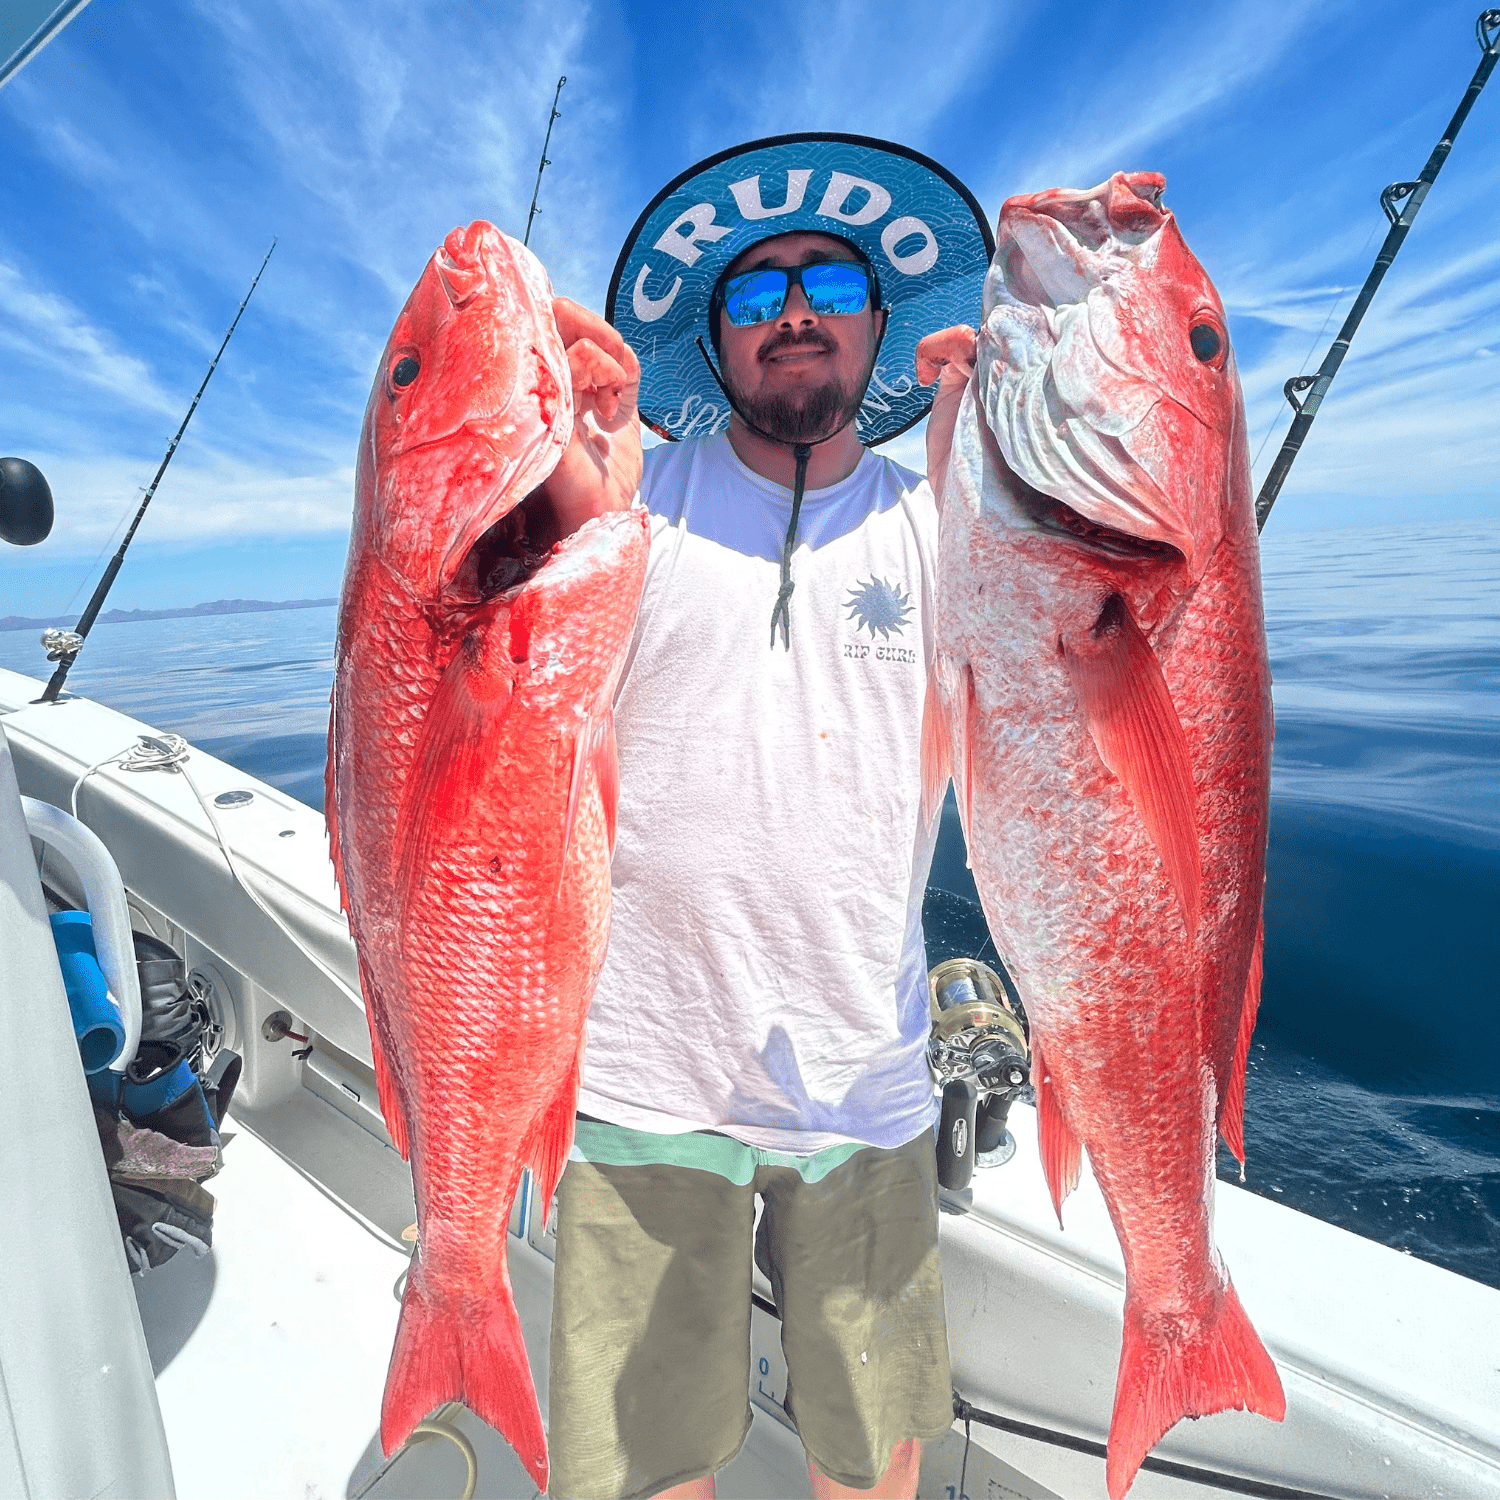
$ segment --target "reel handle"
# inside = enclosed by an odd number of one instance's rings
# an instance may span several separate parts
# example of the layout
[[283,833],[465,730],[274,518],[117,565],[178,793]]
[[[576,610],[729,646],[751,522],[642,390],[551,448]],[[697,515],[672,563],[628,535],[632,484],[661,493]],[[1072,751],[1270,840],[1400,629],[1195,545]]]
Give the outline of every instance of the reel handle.
[[938,1179],[941,1186],[952,1191],[960,1191],[969,1185],[974,1169],[975,1129],[979,1090],[976,1081],[972,1077],[958,1079],[944,1085],[941,1116],[936,1146]]

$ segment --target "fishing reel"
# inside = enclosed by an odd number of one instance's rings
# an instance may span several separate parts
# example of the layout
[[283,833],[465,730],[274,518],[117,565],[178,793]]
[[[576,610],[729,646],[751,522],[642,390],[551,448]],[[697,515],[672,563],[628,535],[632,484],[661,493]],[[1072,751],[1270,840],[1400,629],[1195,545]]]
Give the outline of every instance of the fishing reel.
[[937,1145],[939,1183],[956,1192],[968,1186],[975,1165],[990,1166],[1008,1162],[1016,1145],[1007,1128],[1009,1106],[1030,1085],[1029,1025],[1020,1001],[991,967],[970,958],[945,960],[929,972],[929,987],[932,1027],[928,1043],[928,1060],[944,1098]]

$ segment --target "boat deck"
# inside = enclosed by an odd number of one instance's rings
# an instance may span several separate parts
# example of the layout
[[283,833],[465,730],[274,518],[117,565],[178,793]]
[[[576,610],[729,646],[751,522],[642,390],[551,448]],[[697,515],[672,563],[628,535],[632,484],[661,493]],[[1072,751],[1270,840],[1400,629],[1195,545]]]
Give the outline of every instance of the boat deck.
[[[227,1120],[223,1171],[208,1184],[216,1199],[213,1252],[199,1260],[184,1252],[134,1282],[180,1495],[185,1500],[262,1500],[268,1496],[313,1500],[449,1500],[464,1493],[468,1464],[458,1445],[440,1438],[412,1444],[388,1461],[380,1451],[376,1424],[398,1313],[397,1289],[408,1259],[398,1234],[411,1217],[406,1171],[389,1150],[373,1156],[374,1141],[320,1100],[307,1098],[284,1105],[272,1119]],[[739,1455],[719,1476],[718,1493],[729,1500],[811,1496],[800,1444],[788,1427],[755,1405],[751,1433]],[[510,1240],[512,1278],[544,1411],[551,1287],[550,1263],[531,1240],[544,1240],[534,1220]],[[447,1418],[473,1445],[480,1500],[532,1500],[539,1492],[503,1438],[464,1409]],[[1046,1500],[1051,1493],[974,1445],[969,1464],[969,1493]],[[927,1453],[922,1494],[953,1500],[963,1441],[952,1435]],[[313,1179],[314,1171],[357,1192],[359,1202],[343,1201]],[[1001,1488],[974,1485],[985,1474],[1012,1481]],[[373,1158],[382,1169],[364,1176],[356,1167]]]

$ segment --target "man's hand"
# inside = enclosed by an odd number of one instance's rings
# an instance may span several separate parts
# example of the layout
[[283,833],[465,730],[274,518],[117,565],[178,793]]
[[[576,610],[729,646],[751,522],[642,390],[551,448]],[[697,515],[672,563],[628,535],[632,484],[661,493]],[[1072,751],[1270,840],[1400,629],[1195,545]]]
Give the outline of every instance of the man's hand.
[[976,332],[971,326],[958,325],[927,336],[918,343],[916,354],[918,380],[923,386],[939,381],[926,431],[929,482],[941,507],[958,408],[962,394],[973,374],[976,363]]
[[640,373],[637,359],[619,333],[602,318],[564,297],[554,300],[554,314],[570,363],[575,407],[574,433],[555,470],[541,488],[553,505],[564,531],[569,533],[588,520],[606,512],[628,508],[638,490],[642,471],[642,453],[637,408]]

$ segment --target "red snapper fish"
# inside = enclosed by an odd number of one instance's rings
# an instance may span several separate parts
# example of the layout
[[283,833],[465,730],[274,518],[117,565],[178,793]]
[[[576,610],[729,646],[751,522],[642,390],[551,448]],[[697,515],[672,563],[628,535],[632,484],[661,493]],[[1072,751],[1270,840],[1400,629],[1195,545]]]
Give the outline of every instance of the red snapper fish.
[[1122,1247],[1126,1270],[1123,1344],[1108,1444],[1107,1492],[1120,1500],[1151,1447],[1181,1418],[1244,1407],[1280,1421],[1286,1405],[1275,1367],[1239,1303],[1210,1233],[1217,1133],[1243,1162],[1243,1078],[1258,999],[1272,720],[1243,403],[1221,301],[1162,204],[1163,177],[1131,172],[1089,191],[1054,190],[1007,201],[986,286],[975,373],[960,402],[945,472],[940,472],[939,644],[924,734],[929,806],[951,768],[983,908],[1031,1016],[1042,1162],[1058,1214],[1087,1151]]
[[547,1486],[546,1442],[506,1266],[507,1221],[523,1169],[530,1167],[548,1204],[571,1146],[584,1016],[606,948],[617,777],[611,706],[642,590],[649,539],[643,510],[606,511],[567,534],[540,487],[556,467],[574,429],[574,389],[545,271],[528,250],[482,221],[452,232],[427,265],[392,331],[368,405],[360,447],[354,527],[340,611],[327,780],[333,857],[358,955],[382,1109],[395,1147],[412,1162],[419,1230],[385,1391],[380,1438],[389,1455],[432,1408],[458,1397],[505,1435],[543,1491]]

